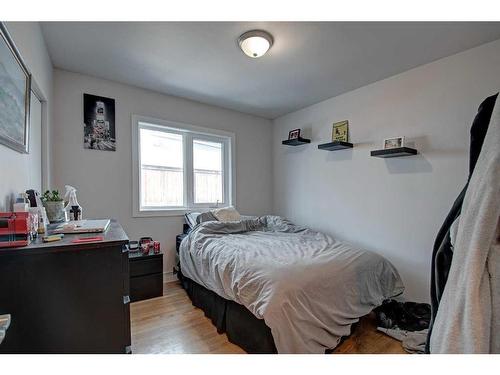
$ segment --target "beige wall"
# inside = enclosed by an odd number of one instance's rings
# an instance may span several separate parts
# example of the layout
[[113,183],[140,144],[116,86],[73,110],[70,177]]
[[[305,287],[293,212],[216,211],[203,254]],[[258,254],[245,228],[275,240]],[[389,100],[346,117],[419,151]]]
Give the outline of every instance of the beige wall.
[[[307,225],[366,249],[378,252],[388,258],[399,269],[407,288],[406,296],[410,299],[424,301],[429,299],[430,264],[432,247],[435,236],[454,200],[466,182],[468,167],[469,128],[482,100],[500,90],[500,41],[496,41],[414,69],[281,117],[274,121],[274,204],[275,212],[286,216],[300,224]],[[419,151],[419,156],[405,158],[383,159],[370,157],[370,150],[381,148],[382,139],[394,136],[405,136]],[[332,122],[349,119],[350,140],[356,145],[352,150],[328,152],[317,149],[317,145],[331,140]],[[281,142],[293,128],[303,128],[312,139],[312,144],[299,147],[282,147]]]
[[[132,240],[144,236],[150,236],[160,241],[165,254],[164,271],[171,272],[174,263],[175,249],[175,236],[182,232],[183,217],[132,218],[132,182],[131,119],[132,114],[145,116],[227,131],[235,133],[236,167],[236,207],[244,214],[264,214],[272,211],[272,169],[271,156],[272,126],[270,121],[260,118],[191,101],[157,93],[118,83],[56,69],[54,75],[54,88],[53,175],[54,187],[63,189],[66,183],[78,188],[78,199],[83,208],[84,218],[112,217],[118,219]],[[117,147],[115,152],[90,150],[83,149],[83,93],[115,98]]]

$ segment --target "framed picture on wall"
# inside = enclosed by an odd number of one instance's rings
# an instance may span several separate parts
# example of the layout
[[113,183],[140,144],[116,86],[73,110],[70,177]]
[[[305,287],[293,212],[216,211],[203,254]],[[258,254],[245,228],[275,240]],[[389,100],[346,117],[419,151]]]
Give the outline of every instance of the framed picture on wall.
[[31,84],[31,76],[24,62],[6,28],[4,23],[0,22],[0,143],[21,153],[29,153],[29,128],[30,124],[29,117],[30,112]]
[[84,148],[93,150],[112,151],[116,151],[115,126],[115,100],[110,98],[88,94],[84,94]]

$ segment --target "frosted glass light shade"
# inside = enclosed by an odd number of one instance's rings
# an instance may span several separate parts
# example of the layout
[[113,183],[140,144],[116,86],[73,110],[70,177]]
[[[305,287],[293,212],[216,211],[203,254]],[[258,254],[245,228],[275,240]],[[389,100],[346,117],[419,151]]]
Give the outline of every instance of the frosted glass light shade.
[[271,35],[264,31],[258,30],[253,30],[242,34],[238,40],[239,45],[243,52],[248,56],[252,58],[258,58],[262,56],[269,50],[273,43],[273,40]]

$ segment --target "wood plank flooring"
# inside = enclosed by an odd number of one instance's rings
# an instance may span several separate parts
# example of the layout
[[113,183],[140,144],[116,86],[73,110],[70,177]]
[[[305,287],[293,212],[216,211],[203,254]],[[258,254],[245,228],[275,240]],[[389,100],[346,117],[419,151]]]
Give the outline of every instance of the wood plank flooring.
[[[131,316],[132,352],[140,354],[151,353],[189,353],[238,354],[245,353],[241,348],[229,342],[225,334],[218,334],[215,328],[209,319],[205,317],[203,311],[193,306],[189,298],[178,282],[164,284],[164,295],[158,298],[132,303],[130,308]],[[380,353],[393,354],[405,353],[398,341],[391,338],[376,330],[373,316],[367,316],[361,320],[350,337],[346,338],[332,353],[347,354],[351,353],[360,354],[376,354]]]

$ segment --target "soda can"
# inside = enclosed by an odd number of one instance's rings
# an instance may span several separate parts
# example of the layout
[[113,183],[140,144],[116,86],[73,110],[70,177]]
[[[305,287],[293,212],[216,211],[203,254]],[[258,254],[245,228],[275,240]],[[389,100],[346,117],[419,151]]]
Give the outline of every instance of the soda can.
[[159,254],[160,252],[160,242],[158,241],[154,241],[153,244],[153,249],[155,254]]

